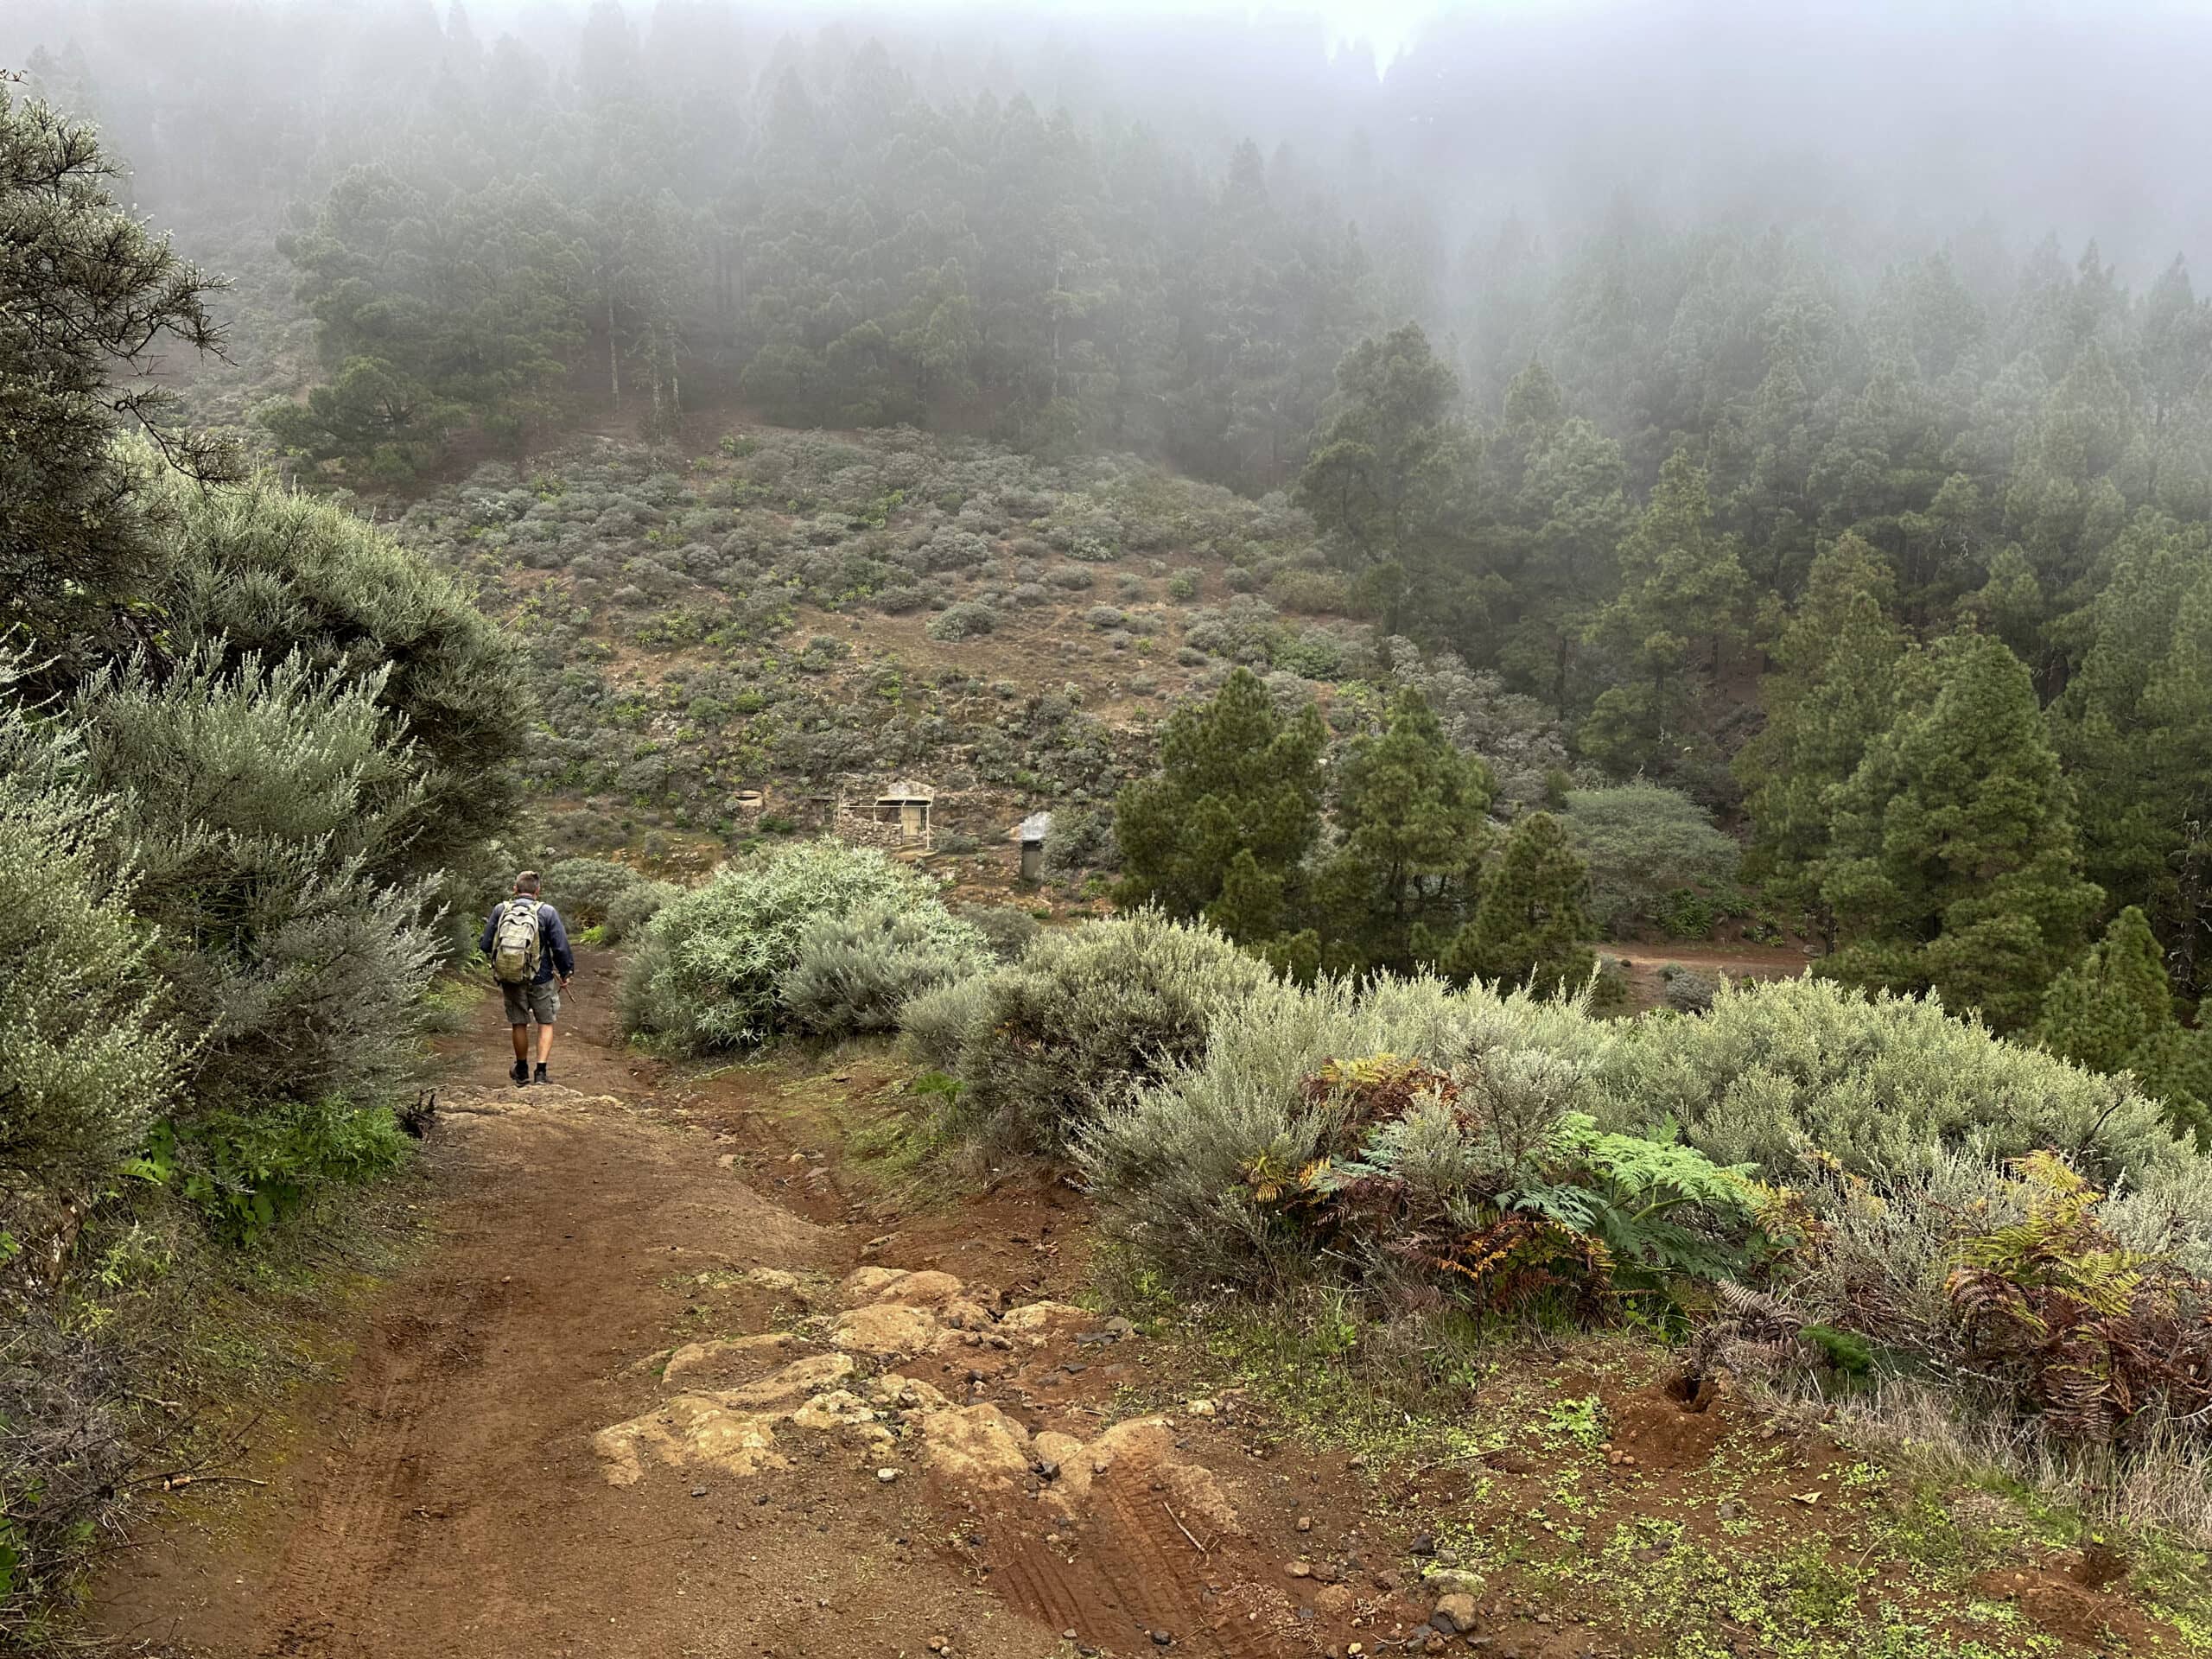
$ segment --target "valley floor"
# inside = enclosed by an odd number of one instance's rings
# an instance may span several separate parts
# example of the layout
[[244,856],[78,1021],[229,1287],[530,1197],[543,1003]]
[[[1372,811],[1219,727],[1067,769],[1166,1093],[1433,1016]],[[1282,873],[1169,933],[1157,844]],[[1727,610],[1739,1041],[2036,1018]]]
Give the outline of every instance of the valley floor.
[[[99,1587],[97,1630],[151,1654],[370,1659],[817,1656],[1313,1655],[1442,1650],[1523,1659],[1641,1655],[2192,1652],[2188,1637],[2110,1580],[2124,1568],[1985,1523],[1899,1488],[1813,1422],[1780,1431],[1730,1402],[1675,1402],[1648,1349],[1599,1342],[1489,1369],[1465,1420],[1426,1440],[1314,1392],[1311,1355],[1154,1335],[1073,1305],[1089,1279],[1081,1198],[1041,1176],[1006,1179],[979,1198],[911,1207],[847,1151],[887,1069],[864,1059],[685,1075],[626,1052],[612,1025],[615,963],[586,960],[550,1089],[512,1090],[493,999],[451,1051],[426,1173],[432,1244],[364,1317],[346,1375],[249,1437],[241,1483],[180,1494]],[[1465,1569],[1456,1583],[1421,1575],[1447,1559]]]

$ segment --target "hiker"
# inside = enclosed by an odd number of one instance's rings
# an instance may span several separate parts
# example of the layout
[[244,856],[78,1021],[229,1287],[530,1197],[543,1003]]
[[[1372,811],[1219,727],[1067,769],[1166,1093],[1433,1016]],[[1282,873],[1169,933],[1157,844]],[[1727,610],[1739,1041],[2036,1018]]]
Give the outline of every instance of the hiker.
[[[575,966],[563,919],[553,906],[540,900],[541,880],[535,871],[523,871],[515,879],[513,896],[494,906],[485,926],[479,949],[491,960],[493,974],[502,990],[515,1056],[511,1075],[516,1084],[546,1084],[560,1001],[559,990],[567,987]],[[534,1020],[538,1029],[534,1077],[530,1065],[530,1026]]]

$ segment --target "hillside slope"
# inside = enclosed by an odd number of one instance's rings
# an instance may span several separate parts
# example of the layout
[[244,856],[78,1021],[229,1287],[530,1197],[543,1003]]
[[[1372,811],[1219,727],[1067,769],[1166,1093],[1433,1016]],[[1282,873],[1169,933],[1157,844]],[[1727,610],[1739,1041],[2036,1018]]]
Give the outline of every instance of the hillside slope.
[[1149,762],[1154,727],[1170,707],[1243,663],[1265,671],[1285,698],[1318,696],[1339,735],[1366,728],[1394,682],[1420,683],[1459,741],[1498,767],[1503,804],[1535,799],[1568,761],[1555,724],[1541,707],[1457,663],[1376,635],[1342,578],[1325,567],[1312,524],[1278,495],[1251,501],[1122,456],[1057,463],[904,429],[853,435],[749,428],[700,457],[599,438],[520,468],[495,463],[413,504],[391,528],[480,588],[480,603],[524,633],[539,664],[545,730],[525,764],[543,806],[547,845],[562,853],[627,851],[680,868],[709,861],[753,836],[829,825],[841,795],[860,804],[895,778],[920,780],[934,792],[938,845],[997,844],[1020,817],[1039,808],[1096,809]]

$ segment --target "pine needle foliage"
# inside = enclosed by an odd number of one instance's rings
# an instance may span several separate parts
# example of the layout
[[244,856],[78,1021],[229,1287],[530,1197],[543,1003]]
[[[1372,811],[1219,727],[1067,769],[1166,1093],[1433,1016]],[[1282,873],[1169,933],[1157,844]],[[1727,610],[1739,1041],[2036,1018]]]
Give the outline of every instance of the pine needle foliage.
[[2076,963],[2057,977],[2045,995],[2035,1033],[2037,1042],[2055,1054],[2094,1071],[2131,1073],[2146,1091],[2164,1103],[2171,1122],[2204,1138],[2212,1127],[2204,1095],[2212,1058],[2201,1033],[2183,1030],[2177,1019],[2164,954],[2141,909],[2128,906]]
[[201,352],[219,351],[224,334],[208,302],[218,284],[187,262],[116,200],[111,189],[123,170],[91,126],[0,85],[0,632],[21,628],[41,647],[80,661],[144,628],[142,612],[163,561],[130,454],[111,442],[119,433],[144,429],[163,457],[200,481],[235,479],[238,458],[228,444],[189,431],[175,419],[177,392],[143,372],[171,340]]
[[1444,952],[1443,966],[1452,976],[1529,983],[1543,995],[1569,995],[1588,984],[1596,970],[1595,957],[1584,942],[1592,932],[1585,904],[1588,886],[1586,869],[1556,818],[1545,812],[1534,812],[1516,822],[1497,856],[1482,874],[1479,899],[1472,915]]
[[1239,856],[1249,853],[1258,874],[1278,885],[1291,877],[1319,835],[1322,784],[1319,763],[1326,733],[1310,702],[1287,721],[1276,711],[1267,689],[1251,671],[1239,668],[1209,703],[1177,709],[1161,735],[1160,775],[1129,785],[1116,805],[1115,826],[1125,870],[1116,899],[1127,907],[1156,906],[1169,917],[1188,920],[1207,913],[1222,896],[1224,874]]

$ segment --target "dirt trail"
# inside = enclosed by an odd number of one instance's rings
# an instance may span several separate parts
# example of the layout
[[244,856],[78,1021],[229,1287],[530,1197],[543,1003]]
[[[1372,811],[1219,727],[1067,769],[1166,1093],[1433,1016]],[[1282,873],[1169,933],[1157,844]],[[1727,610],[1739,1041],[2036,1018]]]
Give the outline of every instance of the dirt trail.
[[[1033,1192],[901,1223],[887,1244],[882,1215],[845,1198],[834,1161],[793,1149],[791,1117],[774,1073],[734,1072],[705,1081],[664,1076],[615,1043],[611,963],[586,960],[549,1090],[513,1090],[502,1077],[504,1036],[488,998],[479,1027],[455,1043],[432,1150],[435,1244],[365,1318],[349,1373],[249,1452],[269,1482],[160,1525],[99,1589],[99,1630],[170,1654],[402,1659],[559,1656],[888,1656],[935,1651],[1033,1659],[1058,1651],[1150,1652],[1155,1628],[1186,1653],[1271,1654],[1270,1618],[1230,1615],[1236,1547],[1191,1532],[1158,1494],[1161,1446],[1098,1478],[1093,1503],[1048,1545],[1033,1447],[1004,1467],[914,1462],[914,1431],[895,1449],[780,1426],[775,1442],[787,1465],[750,1473],[648,1461],[637,1484],[613,1485],[594,1436],[667,1405],[656,1357],[686,1338],[797,1330],[792,1352],[818,1349],[842,1278],[865,1260],[988,1279],[1012,1308],[1073,1274],[1051,1238],[1061,1196]],[[1012,1351],[948,1331],[903,1367],[946,1391],[944,1424],[997,1411],[1016,1436],[1055,1424],[1095,1437],[1109,1416],[1101,1402],[1130,1363],[1088,1365],[1109,1340],[1071,1307]],[[861,1357],[862,1378],[900,1363],[896,1355]],[[814,1287],[795,1301],[786,1273]]]
[[[98,1586],[96,1632],[169,1659],[1054,1659],[1166,1654],[1255,1659],[1456,1651],[1500,1659],[1608,1659],[1676,1649],[1708,1616],[1694,1598],[1669,1611],[1642,1599],[1656,1544],[1547,1578],[1500,1567],[1571,1517],[1574,1539],[1756,1535],[1769,1551],[1819,1547],[1862,1564],[1885,1501],[1847,1488],[1853,1456],[1823,1431],[1781,1434],[1728,1401],[1684,1401],[1641,1350],[1601,1345],[1487,1370],[1465,1414],[1491,1436],[1477,1461],[1430,1457],[1385,1467],[1283,1427],[1192,1352],[1062,1300],[1084,1280],[1080,1200],[1041,1176],[924,1213],[904,1213],[841,1164],[838,1112],[890,1075],[860,1060],[823,1077],[766,1068],[686,1077],[629,1056],[611,1031],[612,962],[587,956],[550,1089],[508,1087],[495,1007],[449,1046],[448,1079],[428,1156],[433,1245],[360,1319],[346,1374],[255,1434],[236,1473],[269,1484],[197,1488]],[[2154,1649],[2144,1615],[2059,1554],[2015,1550],[2013,1569],[1987,1584],[2069,1654]],[[1447,1524],[1490,1568],[1431,1577]],[[1563,1406],[1598,1411],[1611,1438],[1593,1448],[1560,1427]],[[1866,1593],[1903,1593],[1889,1571]],[[1955,1616],[1932,1602],[1928,1630]]]

